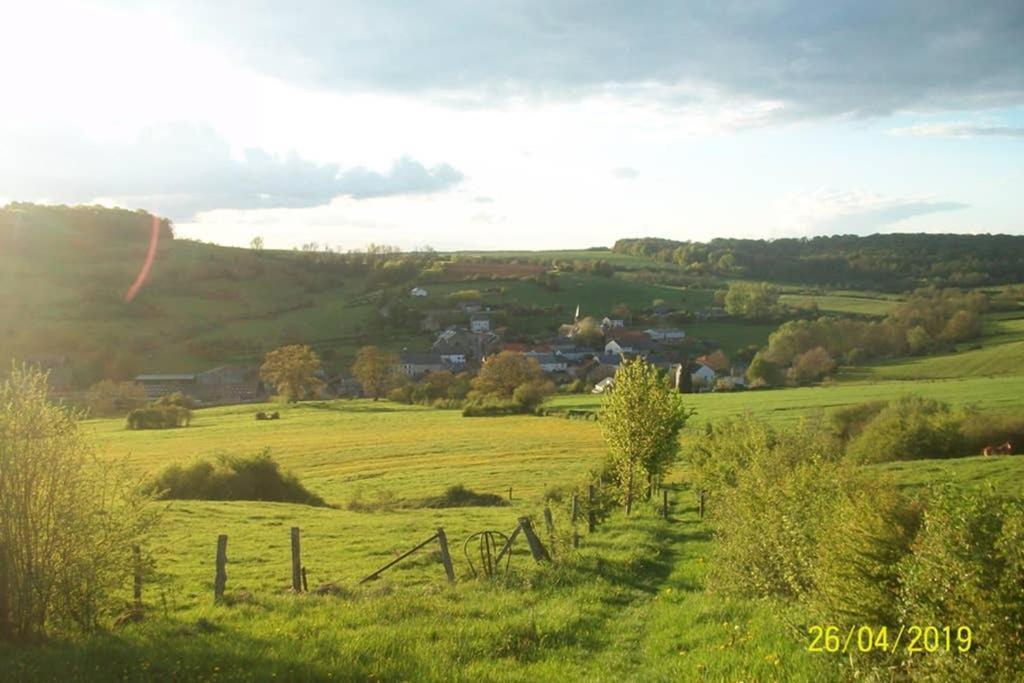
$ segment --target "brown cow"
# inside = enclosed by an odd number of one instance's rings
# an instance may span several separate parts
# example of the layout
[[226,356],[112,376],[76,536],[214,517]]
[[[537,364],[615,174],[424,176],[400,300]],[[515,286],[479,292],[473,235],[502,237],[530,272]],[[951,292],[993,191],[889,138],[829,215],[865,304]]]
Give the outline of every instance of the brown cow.
[[1013,452],[1013,447],[1011,441],[1007,441],[1002,444],[997,446],[986,446],[983,450],[982,454],[985,456],[1000,455],[1011,455]]

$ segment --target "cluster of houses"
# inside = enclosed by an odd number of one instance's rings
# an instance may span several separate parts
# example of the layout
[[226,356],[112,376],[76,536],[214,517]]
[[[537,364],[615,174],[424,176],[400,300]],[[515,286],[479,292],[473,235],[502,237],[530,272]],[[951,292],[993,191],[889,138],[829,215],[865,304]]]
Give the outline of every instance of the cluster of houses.
[[[508,328],[493,327],[495,317],[478,302],[461,302],[456,308],[443,311],[449,318],[453,315],[461,317],[462,323],[434,329],[435,338],[429,349],[401,352],[396,370],[409,379],[416,380],[431,372],[443,371],[475,373],[488,358],[503,351],[516,352],[533,359],[556,384],[565,384],[581,380],[599,393],[613,386],[615,374],[623,360],[639,357],[667,372],[681,390],[710,391],[726,383],[736,387],[745,386],[745,366],[732,365],[720,351],[690,360],[685,351],[686,333],[681,329],[657,326],[646,329],[630,329],[625,319],[612,315],[603,317],[600,322],[601,338],[595,339],[591,329],[584,344],[578,309],[573,323],[562,325],[554,336],[529,343],[508,340]],[[241,403],[265,400],[273,391],[260,380],[257,368],[221,366],[201,373],[171,374],[141,374],[134,378],[151,400],[176,392],[188,395],[205,404]],[[360,396],[363,390],[355,379],[345,374],[333,376],[321,375],[327,393],[336,396]],[[411,297],[427,297],[427,290],[417,287],[408,292]]]
[[[438,331],[430,350],[402,352],[400,356],[398,369],[407,378],[416,380],[432,371],[475,372],[487,358],[503,351],[517,352],[535,360],[546,374],[559,385],[581,380],[594,386],[594,391],[599,393],[613,385],[615,373],[624,359],[641,357],[673,376],[678,388],[692,387],[694,391],[713,390],[721,379],[737,387],[745,386],[744,367],[731,365],[721,352],[689,361],[681,346],[686,340],[685,330],[666,327],[653,327],[641,330],[630,330],[622,317],[606,316],[600,322],[603,339],[598,347],[591,336],[587,345],[580,339],[579,308],[574,323],[561,326],[557,335],[531,343],[505,341],[505,328],[492,329],[491,315],[475,304],[462,309],[468,315],[463,325],[452,325]],[[410,292],[410,296],[426,296],[425,290],[417,288]],[[684,377],[684,372],[690,375],[688,383]]]

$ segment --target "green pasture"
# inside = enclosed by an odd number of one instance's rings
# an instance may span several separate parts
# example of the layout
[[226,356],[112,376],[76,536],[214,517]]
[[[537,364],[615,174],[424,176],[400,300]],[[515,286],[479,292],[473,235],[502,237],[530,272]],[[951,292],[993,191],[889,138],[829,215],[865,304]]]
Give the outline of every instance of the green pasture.
[[[291,680],[407,680],[524,681],[547,680],[839,680],[853,674],[844,660],[807,652],[806,616],[789,604],[726,598],[703,590],[712,539],[694,512],[695,495],[678,471],[670,488],[671,520],[661,520],[654,505],[642,502],[631,519],[615,513],[591,535],[582,523],[580,549],[570,548],[569,494],[601,460],[605,449],[597,423],[560,417],[463,418],[459,412],[360,400],[278,405],[280,421],[255,421],[260,404],[199,410],[188,428],[163,431],[127,431],[119,419],[86,422],[100,458],[120,462],[147,479],[169,464],[269,448],[280,462],[335,508],[256,502],[163,501],[161,519],[145,548],[156,564],[144,587],[147,620],[107,632],[25,648],[0,647],[0,660],[16,680],[249,680],[255,675]],[[747,411],[784,423],[825,408],[892,394],[899,383],[688,396],[698,413],[691,424]],[[912,489],[944,481],[1021,495],[1024,457],[890,463],[868,469]],[[473,579],[462,546],[470,534],[488,529],[509,533],[522,515],[528,515],[558,560],[554,565],[536,565],[520,542],[514,551],[509,578],[493,583]],[[974,401],[993,387],[967,380],[913,384],[930,395],[980,402],[989,407],[1019,406],[1022,378],[998,378],[999,401]],[[434,544],[366,585],[357,580],[433,534],[440,525],[446,529],[459,583],[448,587]],[[419,508],[416,503],[455,484],[513,499],[500,507]],[[290,595],[290,537],[291,526],[301,527],[303,560],[312,588],[334,584],[327,594]],[[213,605],[214,553],[218,534],[228,534],[227,603]],[[559,397],[554,407],[596,407],[596,397]],[[556,535],[547,535],[540,512],[551,495]],[[353,500],[369,511],[348,509]]]
[[960,344],[958,352],[900,359],[857,367],[844,368],[839,376],[841,381],[927,380],[964,378],[973,379],[1024,374],[1024,317],[990,316],[985,323],[985,335],[975,342]]

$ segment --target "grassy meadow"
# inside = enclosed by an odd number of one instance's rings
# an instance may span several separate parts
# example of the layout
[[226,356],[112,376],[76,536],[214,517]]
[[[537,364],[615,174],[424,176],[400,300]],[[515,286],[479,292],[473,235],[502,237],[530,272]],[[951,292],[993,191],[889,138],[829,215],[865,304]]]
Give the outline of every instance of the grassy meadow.
[[[335,507],[253,502],[163,501],[160,522],[147,549],[156,564],[144,590],[148,619],[113,631],[24,650],[0,649],[0,657],[19,680],[143,680],[173,677],[194,680],[246,680],[254,674],[291,680],[838,680],[853,675],[843,660],[807,651],[806,617],[782,603],[726,598],[703,590],[711,541],[707,528],[696,518],[695,495],[681,470],[671,480],[672,519],[661,520],[652,504],[643,504],[631,520],[615,513],[591,535],[583,524],[580,549],[569,547],[568,493],[599,463],[605,450],[596,422],[550,417],[463,418],[459,412],[360,400],[303,403],[281,408],[281,420],[257,422],[253,413],[269,406],[235,406],[196,411],[191,427],[164,431],[127,431],[120,419],[87,422],[101,457],[124,462],[139,475],[151,476],[167,465],[225,454],[245,455],[268,446],[280,463]],[[1003,409],[1020,405],[1024,376],[915,383],[841,384],[816,388],[690,396],[687,401],[698,411],[690,431],[709,420],[750,411],[780,424],[838,406],[915,391],[947,400]],[[1024,457],[886,463],[865,469],[866,476],[890,477],[909,489],[947,481],[1024,496]],[[537,566],[519,541],[509,577],[494,583],[472,579],[462,543],[472,533],[488,529],[510,533],[521,515],[530,515],[559,562]],[[432,534],[439,525],[446,529],[459,582],[449,588],[434,544],[364,586],[358,580]],[[455,484],[513,499],[494,507],[426,508],[420,502]],[[290,526],[299,526],[310,587],[334,584],[329,594],[290,595]],[[213,605],[214,548],[218,533],[229,535],[227,604]],[[544,495],[554,495],[555,538],[543,532]],[[597,407],[597,397],[555,398],[553,408]]]

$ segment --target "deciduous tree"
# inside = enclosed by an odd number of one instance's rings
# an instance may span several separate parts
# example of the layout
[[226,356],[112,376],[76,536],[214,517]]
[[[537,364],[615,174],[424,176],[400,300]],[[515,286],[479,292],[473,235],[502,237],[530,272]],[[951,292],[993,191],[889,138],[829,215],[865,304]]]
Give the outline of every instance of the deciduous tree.
[[660,376],[656,368],[642,359],[623,362],[616,375],[614,388],[604,394],[600,416],[600,423],[618,478],[621,497],[629,514],[636,494],[648,478],[662,476],[676,460],[679,450],[679,434],[690,414],[683,406],[681,395],[675,392]]
[[387,393],[398,381],[398,365],[399,359],[397,354],[382,349],[376,346],[367,346],[359,349],[352,370],[352,374],[360,383],[365,394],[376,400]]
[[308,345],[295,345],[282,346],[268,353],[260,370],[260,376],[274,385],[278,394],[289,402],[294,402],[313,395],[321,388],[323,384],[316,374],[321,368],[321,362],[318,356]]

